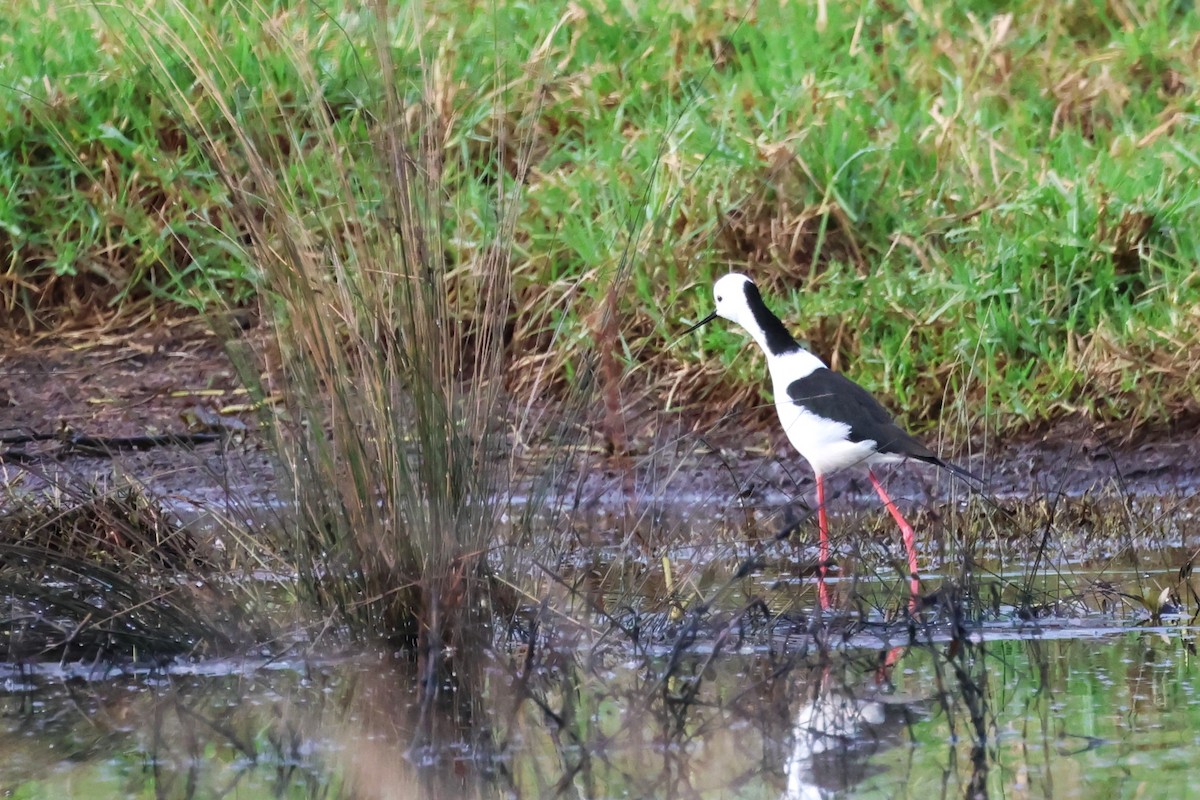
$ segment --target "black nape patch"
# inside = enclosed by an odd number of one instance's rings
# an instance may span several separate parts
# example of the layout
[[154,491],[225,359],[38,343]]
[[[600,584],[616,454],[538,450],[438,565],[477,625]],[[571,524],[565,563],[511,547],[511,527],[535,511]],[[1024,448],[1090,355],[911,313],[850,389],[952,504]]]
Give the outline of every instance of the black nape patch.
[[746,281],[745,286],[745,295],[747,303],[759,328],[764,332],[767,348],[772,355],[781,355],[799,350],[799,345],[780,320],[767,308],[757,287],[752,281]]

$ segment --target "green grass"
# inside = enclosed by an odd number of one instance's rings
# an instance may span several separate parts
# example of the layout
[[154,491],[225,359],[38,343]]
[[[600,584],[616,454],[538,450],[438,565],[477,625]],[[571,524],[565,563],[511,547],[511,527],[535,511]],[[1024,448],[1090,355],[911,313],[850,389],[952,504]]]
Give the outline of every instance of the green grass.
[[[1009,431],[1073,415],[1121,427],[1166,426],[1175,413],[1195,414],[1200,350],[1200,198],[1197,99],[1200,18],[1187,2],[1062,2],[889,4],[830,4],[823,28],[815,4],[683,4],[419,4],[422,37],[397,35],[393,55],[407,101],[424,95],[444,150],[443,179],[456,209],[443,232],[450,264],[469,272],[480,264],[501,223],[494,211],[499,186],[514,200],[510,380],[517,390],[568,390],[598,330],[595,310],[616,286],[625,398],[644,396],[712,414],[760,400],[763,368],[728,327],[670,346],[678,330],[709,308],[708,282],[729,269],[745,271],[770,288],[775,308],[816,352],[886,398],[918,427],[956,416],[970,428]],[[25,0],[0,14],[0,259],[5,306],[25,325],[42,324],[64,305],[154,299],[202,307],[251,297],[262,287],[240,248],[227,189],[204,150],[191,143],[153,73],[112,34],[140,3],[68,5]],[[262,141],[306,125],[292,54],[251,18],[263,14],[307,55],[346,148],[360,147],[380,98],[369,17],[329,4],[230,5],[224,37],[233,117]],[[201,97],[216,143],[229,134],[227,121]],[[166,67],[186,90],[192,76],[183,61]],[[511,180],[522,157],[530,172],[519,194]],[[426,88],[417,50],[433,70]],[[320,182],[319,163],[302,166]],[[327,196],[338,197],[331,169]]]

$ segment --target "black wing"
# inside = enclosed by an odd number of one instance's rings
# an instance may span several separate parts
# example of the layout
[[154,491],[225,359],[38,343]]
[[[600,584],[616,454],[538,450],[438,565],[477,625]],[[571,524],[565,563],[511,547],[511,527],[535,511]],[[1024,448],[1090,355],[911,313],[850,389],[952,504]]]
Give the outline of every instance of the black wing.
[[884,407],[867,391],[844,375],[822,367],[803,378],[793,381],[787,388],[788,398],[819,416],[849,425],[849,438],[851,442],[875,441],[877,452],[900,455],[939,465],[944,464],[936,455],[897,425]]

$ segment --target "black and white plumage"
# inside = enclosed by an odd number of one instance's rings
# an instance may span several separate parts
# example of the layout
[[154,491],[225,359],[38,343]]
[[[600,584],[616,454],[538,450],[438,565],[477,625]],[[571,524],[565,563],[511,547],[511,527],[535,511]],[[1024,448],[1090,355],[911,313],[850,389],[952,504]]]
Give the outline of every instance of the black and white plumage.
[[[816,356],[802,348],[775,314],[768,309],[756,285],[745,274],[729,273],[714,284],[715,311],[686,331],[690,332],[720,316],[743,327],[765,353],[773,387],[776,408],[782,427],[792,445],[810,463],[816,476],[821,547],[822,575],[828,556],[828,539],[823,476],[856,465],[868,466],[911,459],[939,466],[969,480],[973,475],[943,460],[896,424],[885,408],[867,391],[842,374],[832,371]],[[916,561],[912,530],[871,471],[869,476],[879,495],[903,532],[915,592],[916,586]]]

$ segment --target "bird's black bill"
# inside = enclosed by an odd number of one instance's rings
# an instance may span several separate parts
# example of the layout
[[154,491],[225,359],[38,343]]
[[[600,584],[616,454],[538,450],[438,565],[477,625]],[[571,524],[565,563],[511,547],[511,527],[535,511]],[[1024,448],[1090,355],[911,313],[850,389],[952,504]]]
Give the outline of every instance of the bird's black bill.
[[714,311],[704,318],[680,334],[680,338],[689,334],[702,327],[717,318],[718,314]]

